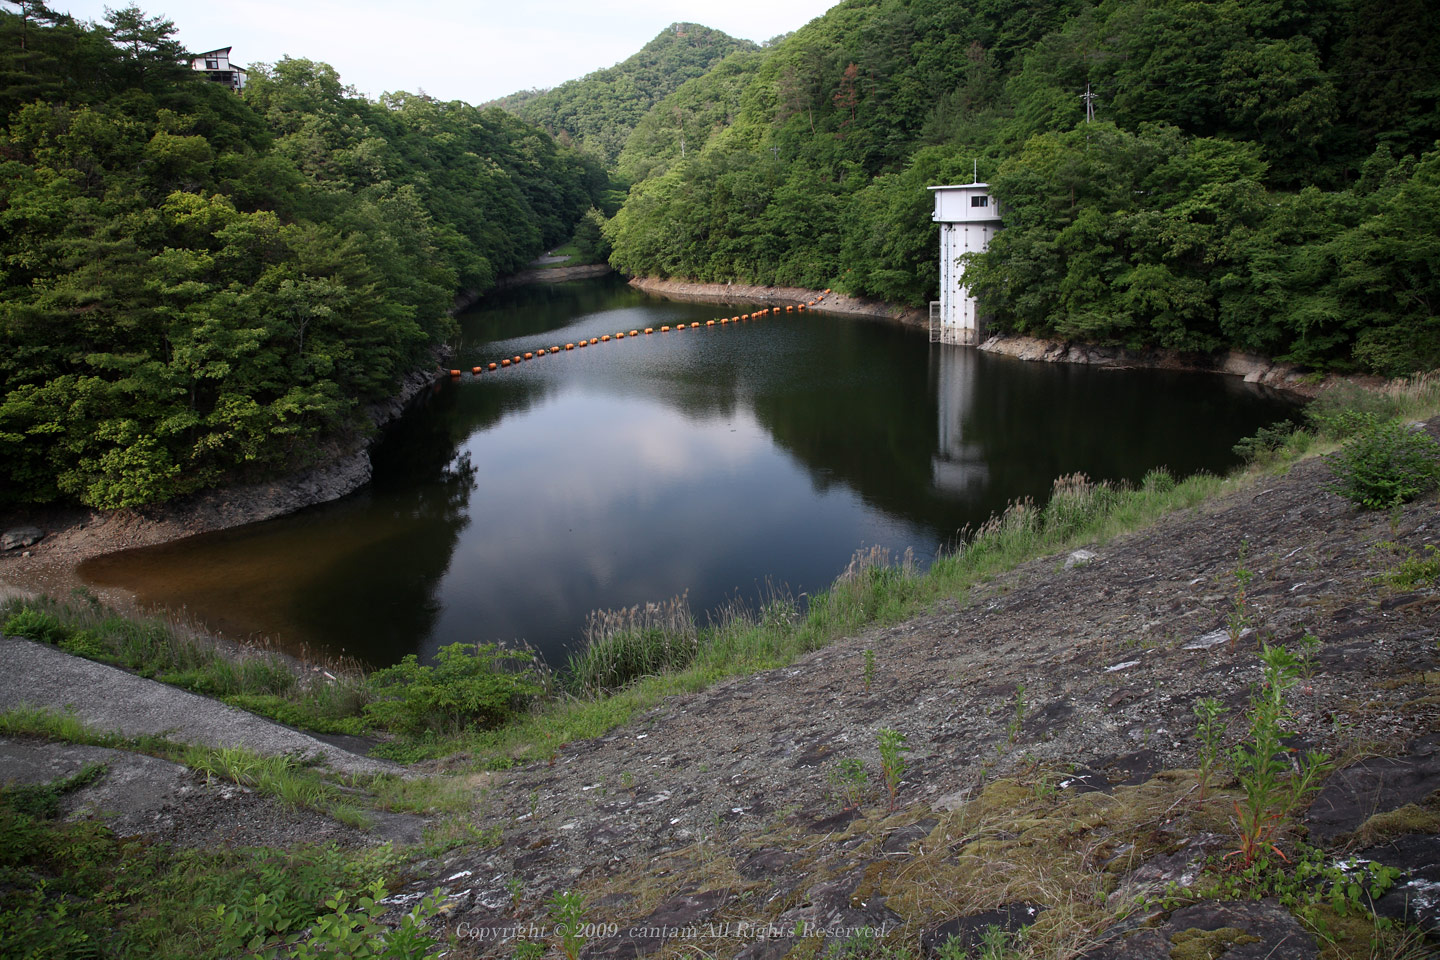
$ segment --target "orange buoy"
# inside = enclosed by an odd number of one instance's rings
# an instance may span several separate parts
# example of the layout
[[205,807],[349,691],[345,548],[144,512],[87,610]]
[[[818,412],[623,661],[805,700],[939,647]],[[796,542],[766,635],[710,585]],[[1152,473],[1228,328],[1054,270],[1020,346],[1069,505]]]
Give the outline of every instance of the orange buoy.
[[713,319],[711,320],[707,320],[706,323],[706,327],[710,327],[715,325],[715,321]]
[[482,366],[476,366],[472,368],[472,375],[479,375],[482,371]]
[[653,333],[653,328],[651,327],[644,328],[644,333],[648,335]]
[[785,312],[792,312],[794,308],[793,305],[786,305],[785,310]]
[[505,359],[501,361],[501,367],[507,367],[511,365],[511,361],[509,359]]
[[623,331],[615,333],[615,339],[622,339],[627,335]]
[[741,318],[737,315],[738,316],[733,316],[730,318],[731,322],[739,322]]
[[457,369],[453,369],[449,371],[451,378],[457,378],[461,375],[461,371]]
[[522,357],[518,355],[511,358],[514,364],[518,364],[522,362]]
[[527,352],[523,355],[525,360],[529,360],[534,358],[534,352]]
[[668,332],[671,328],[667,325],[662,325],[661,329],[660,327],[661,332]]
[[609,342],[611,338],[609,335],[604,335],[598,339],[602,342]]
[[639,330],[633,329],[629,331],[628,335],[632,337],[639,335]]
[[594,338],[592,337],[589,342],[593,345],[598,343],[598,338]]
[[572,343],[566,343],[564,349],[568,351],[575,349],[575,345],[572,341]]
[[582,340],[578,342],[578,346],[581,348],[587,347],[589,344],[589,340]]
[[562,347],[558,346],[553,346],[550,350],[551,353],[557,353],[561,352]]
[[493,371],[497,369],[497,364],[493,362],[488,364],[488,370]]

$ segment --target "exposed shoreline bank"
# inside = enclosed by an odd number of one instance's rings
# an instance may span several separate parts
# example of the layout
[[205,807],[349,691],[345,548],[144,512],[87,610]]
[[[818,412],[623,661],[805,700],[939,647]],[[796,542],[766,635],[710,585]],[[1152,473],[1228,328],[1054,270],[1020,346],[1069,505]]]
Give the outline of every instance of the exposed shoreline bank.
[[[977,348],[981,351],[1033,362],[1089,364],[1117,369],[1147,368],[1203,372],[1239,377],[1246,381],[1312,399],[1331,378],[1320,379],[1292,365],[1271,361],[1264,357],[1233,350],[1215,354],[1189,353],[1158,348],[1139,350],[1014,335],[990,335]],[[824,291],[793,287],[692,282],[685,280],[636,277],[629,280],[630,285],[654,295],[685,301],[726,303],[742,301],[779,302],[804,302],[820,296]],[[831,292],[813,311],[888,319],[907,326],[928,328],[928,313],[921,309]]]
[[[17,509],[0,516],[0,528],[25,524],[43,529],[46,537],[29,548],[0,552],[0,585],[22,592],[62,595],[84,584],[76,570],[84,561],[113,552],[156,545],[288,515],[305,508],[339,499],[363,487],[371,478],[370,448],[373,438],[310,468],[266,481],[211,489],[162,504],[104,512],[81,506],[48,506]],[[437,382],[440,376],[438,366],[416,368],[403,379],[393,397],[371,405],[366,412],[377,431],[400,416],[410,401]],[[125,591],[97,591],[106,602],[126,608],[133,606],[134,597]],[[444,356],[437,350],[437,362]]]
[[889,319],[910,326],[924,327],[928,322],[925,311],[877,301],[797,287],[702,283],[680,280],[635,277],[628,281],[630,285],[653,295],[679,300],[721,303],[756,301],[764,303],[804,303],[824,295],[824,303],[809,309],[823,312]]

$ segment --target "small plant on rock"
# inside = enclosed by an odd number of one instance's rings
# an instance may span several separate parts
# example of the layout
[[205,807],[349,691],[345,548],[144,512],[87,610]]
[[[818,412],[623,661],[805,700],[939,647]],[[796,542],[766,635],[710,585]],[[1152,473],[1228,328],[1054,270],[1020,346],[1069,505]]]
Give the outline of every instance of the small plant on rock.
[[1007,725],[1007,734],[1009,742],[1013,744],[1017,742],[1021,731],[1027,708],[1024,693],[1026,688],[1023,683],[1018,683],[1015,690],[1012,715]]
[[893,728],[881,728],[878,732],[878,748],[880,753],[883,773],[889,797],[889,809],[893,812],[895,808],[898,789],[906,768],[906,761],[903,754],[910,749],[905,744],[906,736]]
[[1312,681],[1317,667],[1315,658],[1322,645],[1321,640],[1307,630],[1297,643],[1298,651],[1296,663],[1298,673],[1307,685]]
[[1221,741],[1225,731],[1225,724],[1222,718],[1226,711],[1221,702],[1213,698],[1202,698],[1194,703],[1194,712],[1197,718],[1197,733],[1200,743],[1200,757],[1199,803],[1203,805],[1212,775],[1221,756]]
[[1295,764],[1295,773],[1291,773],[1290,749],[1283,744],[1291,719],[1285,700],[1286,692],[1297,684],[1297,658],[1282,646],[1262,645],[1263,680],[1251,697],[1248,738],[1231,751],[1231,761],[1245,798],[1235,803],[1236,825],[1240,846],[1230,856],[1240,856],[1242,865],[1248,866],[1268,850],[1283,858],[1274,838],[1287,819],[1318,786],[1332,766],[1326,754],[1310,751]]
[[840,760],[826,775],[832,787],[847,809],[857,808],[865,795],[868,784],[869,774],[861,758],[850,757]]
[[1248,541],[1242,541],[1238,553],[1236,567],[1233,573],[1236,587],[1232,602],[1232,609],[1227,618],[1227,628],[1230,652],[1235,652],[1239,640],[1246,627],[1251,623],[1251,616],[1247,606],[1246,589],[1255,573],[1245,566]]
[[572,891],[561,891],[557,890],[548,902],[549,914],[561,939],[561,948],[568,960],[578,960],[580,952],[588,938],[584,935],[585,919],[583,899],[580,894]]
[[1377,545],[1377,550],[1385,550],[1396,556],[1396,562],[1386,568],[1370,582],[1387,586],[1398,591],[1410,591],[1434,585],[1440,580],[1440,548],[1433,544],[1424,544],[1419,552],[1404,547],[1397,543],[1387,541]]

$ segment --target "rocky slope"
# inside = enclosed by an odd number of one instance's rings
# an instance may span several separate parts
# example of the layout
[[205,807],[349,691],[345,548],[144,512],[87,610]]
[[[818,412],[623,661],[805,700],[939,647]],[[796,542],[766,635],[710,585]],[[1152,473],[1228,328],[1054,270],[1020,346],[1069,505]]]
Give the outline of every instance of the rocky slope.
[[[546,930],[546,900],[563,889],[579,891],[596,926],[587,956],[613,957],[694,952],[751,958],[816,955],[868,927],[911,949],[929,949],[950,933],[975,938],[987,924],[1030,925],[1041,956],[1162,957],[1191,930],[1241,929],[1278,952],[1233,952],[1224,956],[1314,957],[1315,937],[1274,903],[1146,914],[1143,928],[1131,910],[1136,896],[1196,877],[1204,858],[1234,851],[1232,782],[1201,805],[1196,779],[1195,700],[1213,696],[1229,707],[1227,744],[1243,737],[1247,700],[1260,675],[1257,638],[1294,645],[1307,631],[1321,639],[1310,676],[1291,698],[1302,748],[1324,750],[1345,767],[1311,809],[1311,837],[1334,850],[1370,846],[1371,856],[1431,864],[1384,907],[1436,924],[1434,827],[1440,823],[1440,740],[1440,594],[1434,583],[1401,589],[1382,579],[1406,556],[1440,540],[1435,497],[1388,514],[1362,514],[1328,490],[1325,464],[1312,462],[1112,543],[1095,546],[1093,559],[1067,566],[1063,556],[1040,559],[910,622],[873,631],[809,655],[789,668],[726,682],[703,693],[681,697],[599,740],[567,745],[548,762],[494,775],[484,798],[501,843],[427,864],[411,896],[438,883],[448,892],[446,923],[466,955],[508,955],[517,937]],[[876,733],[887,726],[906,734],[911,751],[892,811],[882,788]],[[1224,628],[1242,565],[1255,573],[1246,597],[1255,629],[1232,649]],[[835,772],[846,757],[862,760],[871,778],[857,807],[842,800]],[[868,691],[862,681],[865,650],[875,653],[875,678]],[[1373,816],[1399,807],[1404,815],[1360,829]]]

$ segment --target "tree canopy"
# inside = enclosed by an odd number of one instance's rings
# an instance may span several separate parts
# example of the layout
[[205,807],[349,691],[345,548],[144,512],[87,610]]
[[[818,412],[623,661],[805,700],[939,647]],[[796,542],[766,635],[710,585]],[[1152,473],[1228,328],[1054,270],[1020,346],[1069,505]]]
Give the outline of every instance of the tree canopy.
[[546,91],[523,91],[493,103],[542,127],[565,142],[575,145],[612,166],[637,123],[657,103],[687,81],[700,76],[732,53],[757,49],[753,43],[698,24],[673,23],[627,60]]
[[[995,329],[1106,343],[1197,350],[1238,347],[1309,365],[1395,373],[1440,363],[1435,306],[1440,300],[1440,252],[1427,241],[1440,117],[1440,40],[1420,0],[1037,0],[977,0],[849,0],[762,51],[729,58],[658,103],[637,125],[618,161],[635,185],[608,227],[614,265],[630,274],[821,286],[917,306],[937,297],[937,235],[926,185],[970,181],[973,162],[1004,204],[1005,228],[988,251],[965,266]],[[1085,121],[1086,90],[1095,95],[1095,122]]]
[[375,103],[354,95],[327,64],[291,59],[253,70],[243,98],[182,65],[172,23],[130,7],[109,12],[103,24],[80,24],[31,0],[8,0],[0,15],[0,106],[6,117],[0,150],[0,495],[10,501],[72,500],[105,509],[151,503],[229,480],[304,466],[368,428],[364,405],[385,396],[453,330],[448,312],[458,289],[482,291],[570,233],[610,185],[601,164],[505,112],[396,92]]

